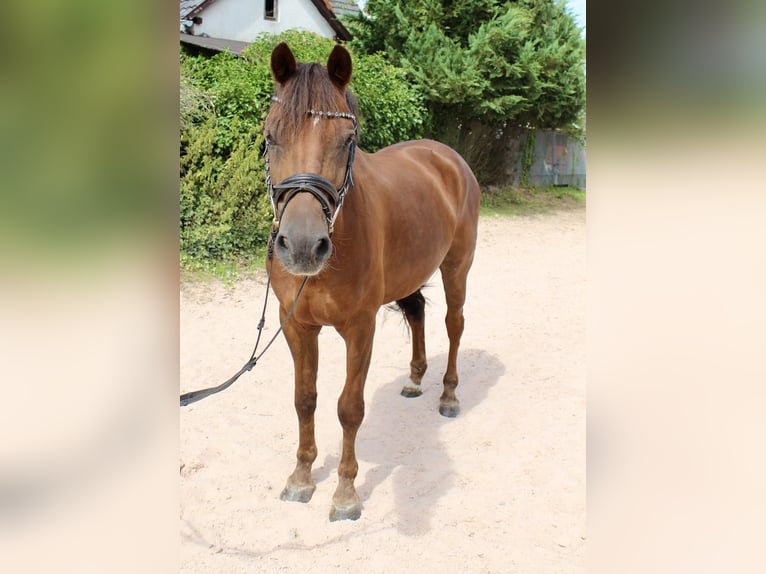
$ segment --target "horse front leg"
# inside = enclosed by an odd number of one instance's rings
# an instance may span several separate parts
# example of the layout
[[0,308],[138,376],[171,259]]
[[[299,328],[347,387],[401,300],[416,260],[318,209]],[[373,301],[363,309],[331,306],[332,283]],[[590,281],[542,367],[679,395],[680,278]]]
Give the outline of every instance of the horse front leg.
[[[312,465],[317,456],[317,450],[314,429],[314,416],[317,398],[316,385],[318,362],[318,335],[321,327],[300,325],[291,319],[284,327],[283,331],[293,358],[295,374],[294,404],[299,423],[299,444],[297,452],[297,464],[280,496],[282,500],[301,502],[309,502],[316,488],[311,476]],[[281,320],[284,321],[285,311],[281,309]]]
[[338,330],[346,343],[347,355],[347,368],[345,385],[338,402],[338,415],[343,431],[342,453],[338,470],[339,482],[333,498],[333,504],[330,514],[330,520],[357,520],[361,515],[361,501],[355,490],[354,481],[357,475],[358,467],[355,450],[356,436],[364,416],[364,386],[369,368],[375,329],[375,313],[361,317],[356,317]]

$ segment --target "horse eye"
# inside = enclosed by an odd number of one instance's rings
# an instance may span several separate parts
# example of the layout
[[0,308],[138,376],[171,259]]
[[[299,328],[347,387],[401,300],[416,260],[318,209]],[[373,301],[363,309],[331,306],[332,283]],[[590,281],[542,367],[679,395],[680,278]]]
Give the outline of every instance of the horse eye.
[[270,145],[276,145],[276,142],[272,136],[271,133],[266,133],[265,138],[267,144]]
[[346,139],[344,143],[344,148],[346,148],[350,146],[350,145],[354,139],[354,135],[352,132]]

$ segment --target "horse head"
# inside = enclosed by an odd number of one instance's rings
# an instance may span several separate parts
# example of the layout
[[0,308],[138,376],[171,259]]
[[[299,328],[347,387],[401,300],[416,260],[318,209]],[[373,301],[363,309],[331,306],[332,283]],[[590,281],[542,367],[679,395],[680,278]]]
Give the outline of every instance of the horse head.
[[353,101],[346,88],[351,79],[352,65],[350,54],[342,46],[336,45],[329,56],[326,68],[316,63],[298,65],[288,45],[281,42],[271,53],[271,69],[276,85],[276,93],[265,124],[265,136],[267,148],[267,179],[275,216],[274,251],[286,270],[295,275],[314,275],[321,272],[332,253],[332,231],[347,190],[352,184],[351,174],[357,135],[357,124]]

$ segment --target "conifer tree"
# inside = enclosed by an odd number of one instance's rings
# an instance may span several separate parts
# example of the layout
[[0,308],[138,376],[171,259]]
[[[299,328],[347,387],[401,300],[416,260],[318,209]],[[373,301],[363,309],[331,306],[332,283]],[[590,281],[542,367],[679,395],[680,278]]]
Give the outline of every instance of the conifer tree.
[[522,128],[568,128],[580,117],[585,102],[584,43],[581,31],[562,0],[426,0],[419,2],[404,0],[368,0],[366,13],[346,22],[355,37],[351,44],[356,50],[371,53],[381,52],[395,65],[407,70],[410,79],[424,96],[430,115],[428,134],[454,146],[471,161],[469,156],[486,157],[487,151],[479,139],[489,145],[499,134]]

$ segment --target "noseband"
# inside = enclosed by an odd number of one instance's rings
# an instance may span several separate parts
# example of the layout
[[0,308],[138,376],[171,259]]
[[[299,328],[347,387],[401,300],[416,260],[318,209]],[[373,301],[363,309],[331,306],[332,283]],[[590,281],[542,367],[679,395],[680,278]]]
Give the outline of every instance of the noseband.
[[[265,146],[265,164],[267,189],[274,214],[272,229],[272,238],[276,235],[283,215],[288,204],[297,194],[305,192],[310,193],[319,201],[326,219],[329,235],[332,236],[335,222],[342,206],[348,189],[353,186],[352,169],[358,132],[357,118],[354,114],[345,112],[329,112],[310,109],[306,115],[330,119],[349,119],[353,122],[354,130],[354,136],[349,145],[349,150],[344,179],[340,188],[336,188],[329,180],[317,174],[309,173],[299,173],[289,176],[276,185],[271,182],[268,149],[268,139]],[[280,211],[277,206],[284,198],[284,202]],[[273,101],[280,102],[280,99],[275,97]]]

